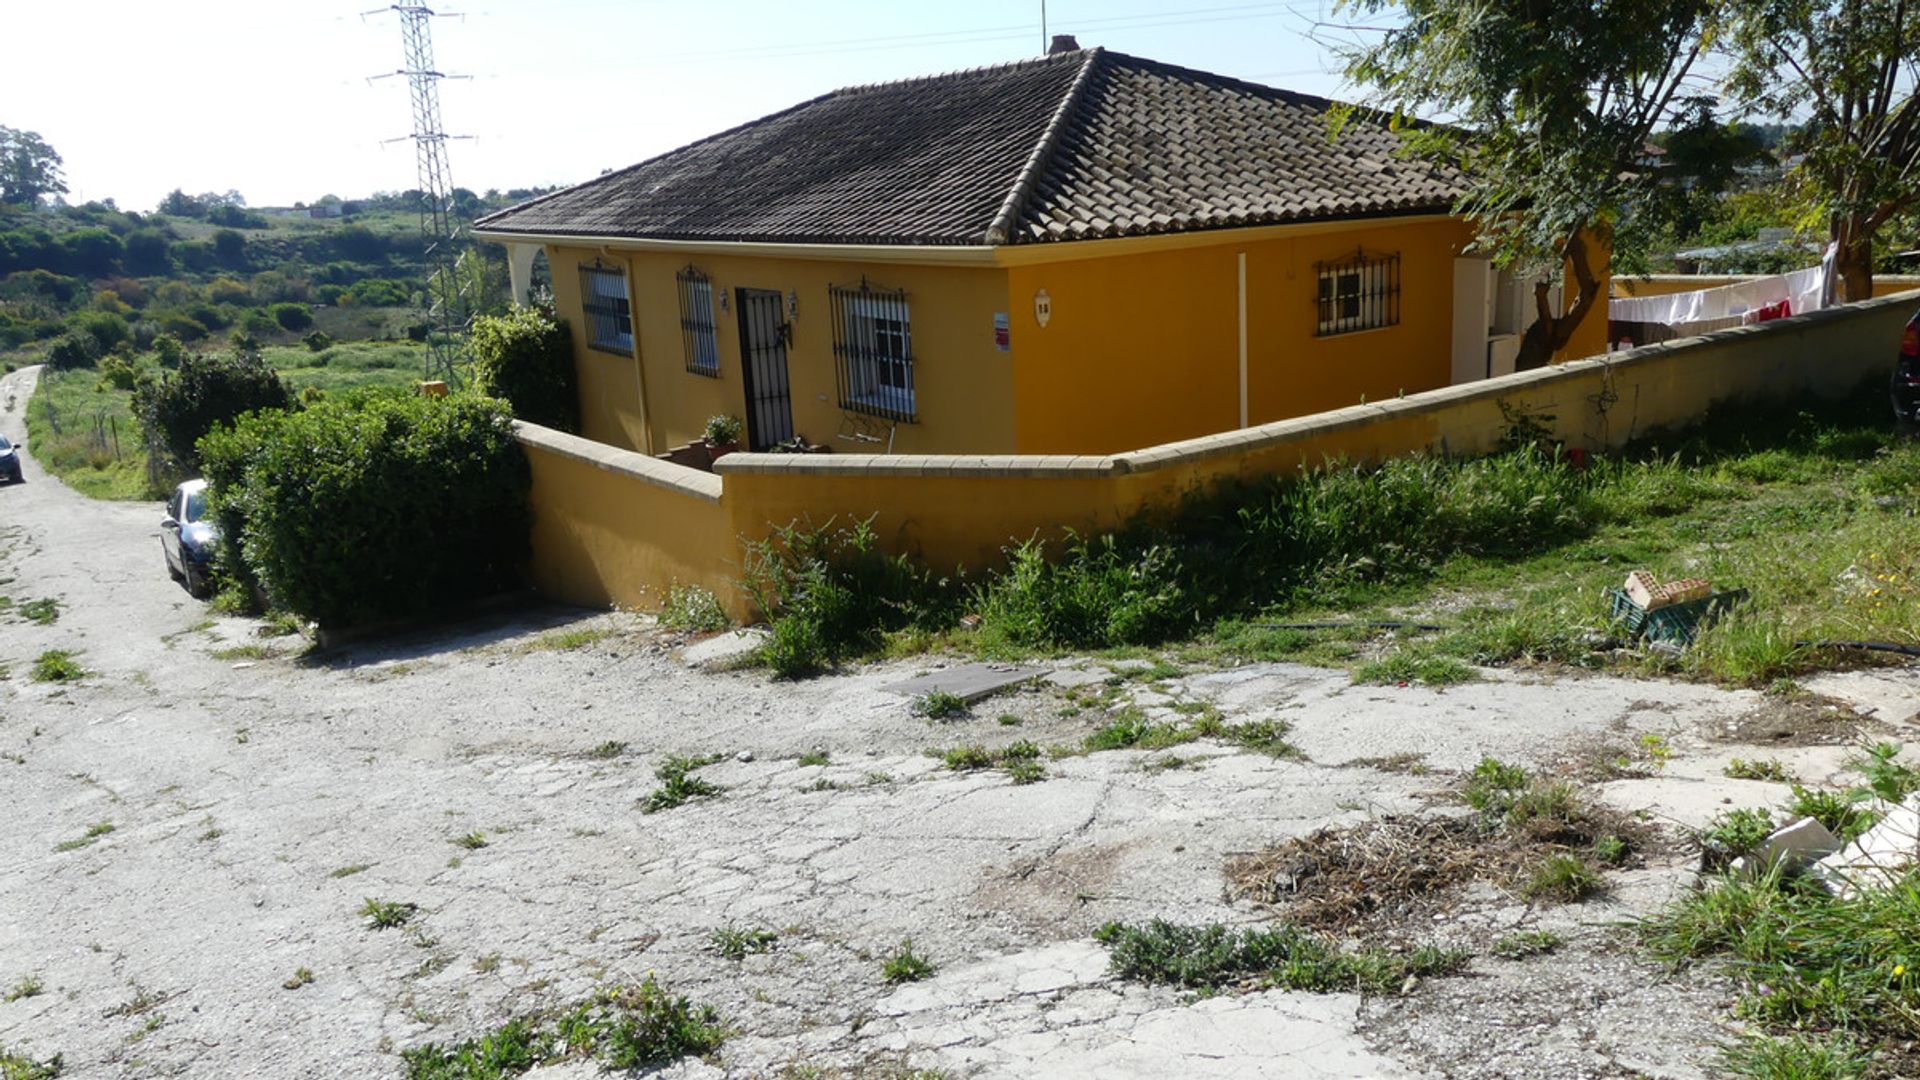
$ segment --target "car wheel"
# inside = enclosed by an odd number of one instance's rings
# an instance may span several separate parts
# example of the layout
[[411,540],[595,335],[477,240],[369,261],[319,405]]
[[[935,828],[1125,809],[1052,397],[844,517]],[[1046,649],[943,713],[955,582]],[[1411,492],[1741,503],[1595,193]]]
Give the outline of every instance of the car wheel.
[[185,577],[186,586],[190,595],[199,599],[204,599],[211,593],[210,582],[205,569],[197,569],[189,563]]

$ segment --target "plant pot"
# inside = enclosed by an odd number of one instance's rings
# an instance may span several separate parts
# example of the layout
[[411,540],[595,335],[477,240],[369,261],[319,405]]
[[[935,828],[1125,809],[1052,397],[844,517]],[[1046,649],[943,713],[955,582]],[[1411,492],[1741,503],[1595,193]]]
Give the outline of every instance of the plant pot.
[[739,449],[738,442],[716,444],[709,442],[704,444],[707,451],[709,464],[728,454],[735,452]]

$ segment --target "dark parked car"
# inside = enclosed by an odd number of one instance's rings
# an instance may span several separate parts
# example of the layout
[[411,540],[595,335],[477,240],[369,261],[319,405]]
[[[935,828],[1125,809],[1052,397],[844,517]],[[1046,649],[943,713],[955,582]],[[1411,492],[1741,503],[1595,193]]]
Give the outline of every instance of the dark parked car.
[[11,443],[4,435],[0,435],[0,482],[18,483],[23,481],[22,466],[17,446]]
[[166,515],[161,524],[161,542],[169,575],[184,583],[192,596],[203,597],[209,592],[211,581],[211,565],[219,538],[218,528],[207,516],[206,481],[190,480],[179,485],[166,504]]
[[1920,311],[1917,311],[1904,329],[1900,351],[1894,371],[1891,386],[1892,403],[1899,423],[1909,429],[1920,423]]

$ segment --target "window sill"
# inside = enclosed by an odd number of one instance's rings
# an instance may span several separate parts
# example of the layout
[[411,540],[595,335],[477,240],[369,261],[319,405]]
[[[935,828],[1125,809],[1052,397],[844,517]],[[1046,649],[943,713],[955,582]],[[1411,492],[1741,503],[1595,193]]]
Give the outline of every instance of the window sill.
[[587,349],[609,355],[619,356],[625,358],[633,358],[634,353],[631,347],[623,349],[613,346],[595,343],[588,343]]
[[717,380],[722,376],[717,364],[711,367],[687,365],[685,369],[688,373]]
[[843,398],[840,403],[842,409],[909,424],[917,422],[916,403],[910,398],[904,400],[892,395],[869,395],[857,397]]
[[1316,331],[1315,338],[1319,340],[1338,338],[1344,338],[1397,329],[1401,326],[1400,322],[1385,325],[1347,330],[1325,331]]

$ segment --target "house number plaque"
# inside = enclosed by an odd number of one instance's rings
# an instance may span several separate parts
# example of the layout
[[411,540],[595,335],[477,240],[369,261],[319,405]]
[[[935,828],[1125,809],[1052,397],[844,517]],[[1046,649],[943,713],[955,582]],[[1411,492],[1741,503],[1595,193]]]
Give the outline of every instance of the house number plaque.
[[1034,298],[1034,312],[1036,321],[1040,327],[1044,327],[1048,325],[1051,315],[1051,297],[1044,288],[1037,291]]

